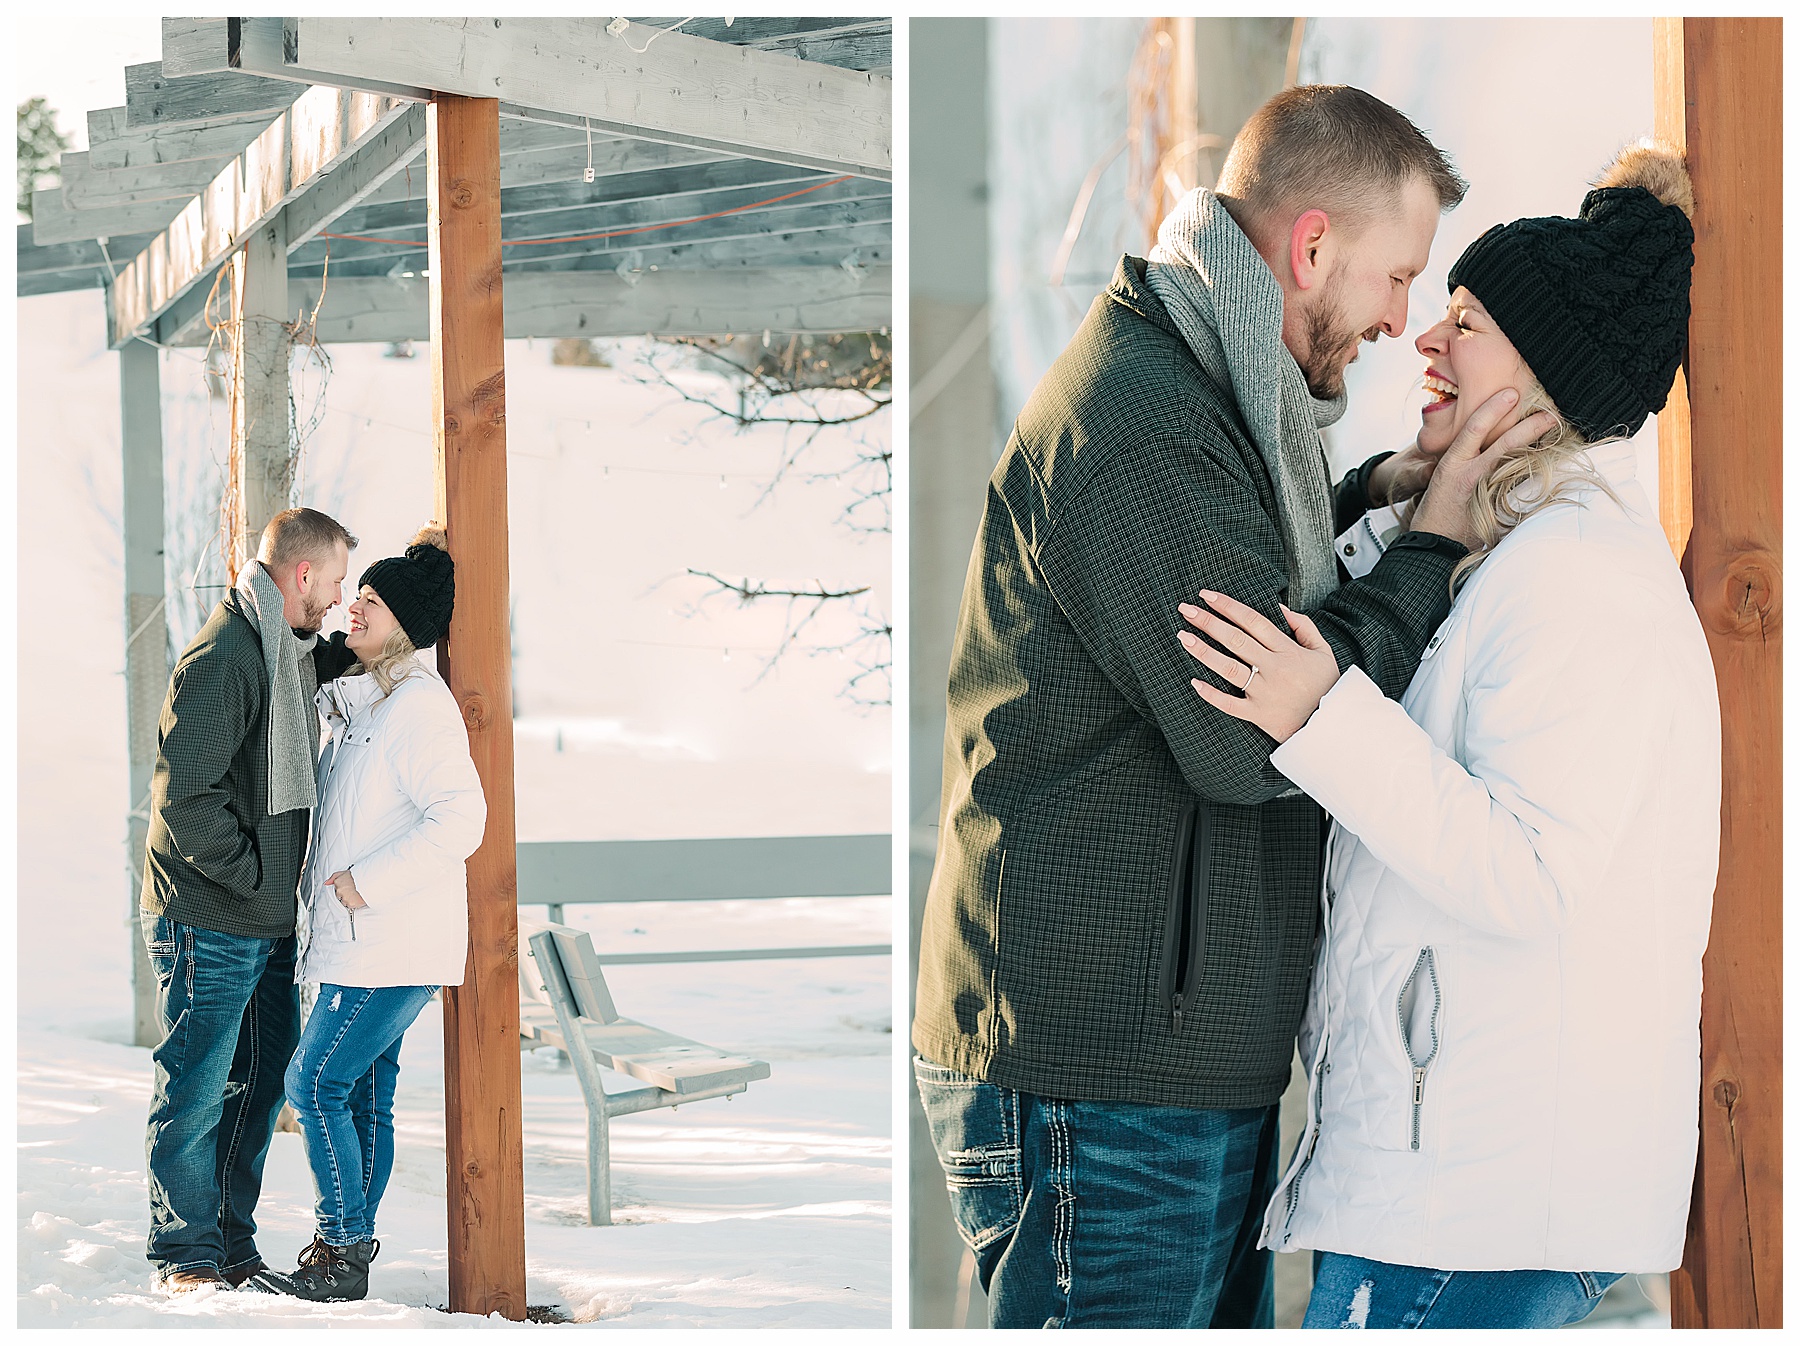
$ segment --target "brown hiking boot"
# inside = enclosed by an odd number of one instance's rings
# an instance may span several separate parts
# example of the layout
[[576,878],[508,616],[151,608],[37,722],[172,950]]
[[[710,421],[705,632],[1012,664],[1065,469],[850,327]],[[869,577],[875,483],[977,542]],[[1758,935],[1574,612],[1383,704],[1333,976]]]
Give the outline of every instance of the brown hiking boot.
[[260,1257],[256,1260],[241,1267],[234,1268],[223,1273],[225,1279],[232,1288],[240,1288],[251,1277],[260,1272],[267,1270],[267,1265]]
[[157,1283],[159,1289],[170,1295],[185,1293],[206,1287],[230,1288],[231,1284],[215,1267],[202,1265],[198,1267],[170,1271],[160,1276]]

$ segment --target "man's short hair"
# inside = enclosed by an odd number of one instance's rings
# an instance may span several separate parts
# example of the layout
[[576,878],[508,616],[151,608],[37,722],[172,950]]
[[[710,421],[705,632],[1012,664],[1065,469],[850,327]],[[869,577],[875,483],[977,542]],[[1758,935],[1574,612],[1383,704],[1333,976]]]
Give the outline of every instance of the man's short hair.
[[1322,209],[1337,223],[1355,230],[1368,222],[1385,202],[1393,202],[1409,179],[1422,179],[1435,191],[1441,210],[1448,211],[1461,202],[1468,186],[1444,154],[1402,113],[1362,89],[1344,85],[1305,85],[1286,90],[1263,103],[1235,138],[1219,179],[1218,192],[1241,227],[1252,237],[1309,209]]
[[257,555],[265,565],[283,566],[305,560],[321,562],[330,558],[340,543],[349,551],[357,547],[359,541],[332,517],[304,506],[278,512],[267,524],[262,534]]

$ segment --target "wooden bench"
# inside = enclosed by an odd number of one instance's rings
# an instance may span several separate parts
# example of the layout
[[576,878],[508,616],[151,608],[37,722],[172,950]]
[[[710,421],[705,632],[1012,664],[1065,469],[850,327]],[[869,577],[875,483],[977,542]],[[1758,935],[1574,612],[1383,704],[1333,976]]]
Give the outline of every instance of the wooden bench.
[[[613,1003],[589,933],[569,927],[521,922],[522,945],[532,956],[519,958],[522,1044],[557,1046],[571,1059],[581,1086],[588,1116],[588,1197],[590,1224],[611,1224],[609,1121],[611,1117],[741,1093],[750,1082],[770,1076],[768,1063],[736,1056],[620,1016]],[[601,1075],[602,1066],[629,1076],[643,1085],[607,1094]]]

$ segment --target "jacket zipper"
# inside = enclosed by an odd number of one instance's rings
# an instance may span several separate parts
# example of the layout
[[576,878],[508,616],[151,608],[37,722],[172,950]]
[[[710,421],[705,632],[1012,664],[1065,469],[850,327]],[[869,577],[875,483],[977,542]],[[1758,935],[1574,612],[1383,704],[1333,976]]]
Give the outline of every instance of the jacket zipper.
[[1166,993],[1169,999],[1171,1032],[1180,1033],[1203,966],[1206,924],[1207,863],[1210,835],[1209,818],[1203,807],[1195,803],[1183,814],[1175,839],[1168,922],[1164,941],[1170,952],[1165,959]]
[[1315,1083],[1312,1098],[1314,1115],[1306,1145],[1306,1152],[1299,1165],[1294,1171],[1289,1182],[1284,1226],[1292,1217],[1297,1207],[1300,1183],[1311,1163],[1321,1131],[1323,1086],[1330,1069],[1329,1060],[1320,1063],[1315,1073]]
[[1308,1099],[1307,1134],[1288,1167],[1275,1196],[1285,1198],[1279,1233],[1274,1226],[1275,1200],[1271,1200],[1264,1218],[1261,1243],[1279,1252],[1285,1248],[1290,1223],[1297,1209],[1300,1184],[1313,1158],[1322,1129],[1323,1088],[1331,1067],[1329,1059],[1330,1043],[1329,985],[1332,901],[1330,885],[1335,833],[1328,821],[1322,856],[1320,894],[1322,924],[1317,965],[1321,973],[1311,993],[1324,1012],[1318,1041],[1315,1047]]
[[[1412,1069],[1411,1149],[1416,1152],[1421,1149],[1421,1125],[1425,1081],[1428,1070],[1435,1058],[1439,1045],[1437,1020],[1441,1002],[1441,989],[1436,970],[1433,949],[1427,947],[1421,949],[1411,972],[1402,986],[1396,1002],[1396,1015],[1402,1043]],[[1427,1025],[1429,1036],[1429,1050],[1421,1062],[1414,1048],[1408,1022],[1408,997],[1418,982],[1422,970],[1430,981],[1432,1003]]]

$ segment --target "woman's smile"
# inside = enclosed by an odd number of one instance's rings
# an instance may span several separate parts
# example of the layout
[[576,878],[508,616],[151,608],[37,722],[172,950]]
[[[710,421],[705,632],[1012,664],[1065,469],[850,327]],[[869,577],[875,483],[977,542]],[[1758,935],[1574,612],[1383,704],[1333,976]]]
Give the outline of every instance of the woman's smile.
[[[1428,361],[1422,382],[1427,401],[1423,408],[1419,447],[1433,453],[1445,449],[1479,406],[1503,388],[1527,389],[1534,381],[1521,356],[1480,301],[1463,286],[1452,294],[1446,316],[1417,339],[1414,346]],[[1496,438],[1519,421],[1517,409],[1495,426],[1491,437]]]
[[1456,383],[1436,368],[1428,367],[1423,380],[1424,389],[1430,399],[1423,409],[1424,416],[1444,411],[1456,405],[1458,394]]

